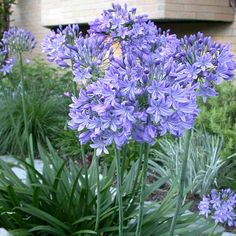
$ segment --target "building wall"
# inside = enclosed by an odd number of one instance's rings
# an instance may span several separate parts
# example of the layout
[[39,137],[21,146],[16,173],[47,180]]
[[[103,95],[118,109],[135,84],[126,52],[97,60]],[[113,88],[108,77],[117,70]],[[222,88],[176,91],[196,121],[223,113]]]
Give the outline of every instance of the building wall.
[[45,36],[49,31],[50,30],[42,26],[41,21],[41,0],[18,0],[14,6],[13,4],[13,13],[11,19],[12,20],[11,25],[15,25],[14,26],[26,28],[27,30],[31,31],[36,38],[37,42],[38,42],[33,54],[37,54],[41,53],[41,42]]
[[[180,36],[185,34],[196,33],[197,31],[201,31],[207,35],[211,35],[213,39],[222,42],[228,42],[232,44],[232,50],[236,55],[236,19],[233,8],[229,7],[229,0],[141,0],[120,0],[119,3],[127,3],[129,8],[134,7],[138,8],[138,13],[148,13],[151,18],[156,20],[157,24],[165,29],[170,28],[173,32]],[[87,23],[100,15],[102,10],[110,7],[112,0],[101,1],[89,0],[18,0],[17,4],[13,7],[12,25],[24,27],[31,31],[35,36],[39,43],[35,53],[41,52],[40,43],[45,36],[49,29],[43,26],[53,26],[61,24],[80,23]],[[228,17],[233,14],[231,17],[234,22],[224,22],[204,21],[189,21],[194,17],[199,20],[201,15],[208,15],[212,17],[215,14],[221,16],[224,11]],[[187,21],[184,16],[189,16]]]
[[229,0],[166,0],[165,3],[165,19],[192,20],[197,20],[220,21],[224,21],[228,22],[233,21],[234,17],[234,11],[232,7],[230,7]]
[[[87,23],[91,21],[100,16],[103,10],[111,7],[111,3],[116,1],[108,0],[104,1],[104,0],[59,0],[41,0],[42,4],[42,9],[41,7],[42,15],[42,24],[46,26],[52,25],[78,23]],[[165,4],[165,0],[122,0],[117,1],[122,5],[126,3],[130,7],[128,8],[136,7],[139,13],[143,14],[144,13],[148,13],[151,18],[161,17],[164,18]]]
[[170,19],[171,20],[198,20],[221,21],[233,21],[234,14],[232,6],[231,8],[228,0],[144,0],[121,0],[117,1],[107,0],[108,1],[100,0],[79,0],[42,0],[42,25],[51,25],[77,23],[86,23],[99,16],[103,9],[109,8],[112,2],[118,2],[121,4],[127,3],[129,7],[136,7],[139,13],[147,13],[151,19],[162,20]]
[[[164,29],[170,29],[172,33],[174,33],[178,35],[178,36],[182,36],[186,34],[194,34],[197,32],[202,32],[206,35],[212,37],[212,39],[218,42],[226,43],[230,43],[231,45],[231,49],[236,56],[236,16],[235,19],[233,23],[205,22],[173,22],[159,23],[160,27]],[[158,21],[157,24],[158,26]]]

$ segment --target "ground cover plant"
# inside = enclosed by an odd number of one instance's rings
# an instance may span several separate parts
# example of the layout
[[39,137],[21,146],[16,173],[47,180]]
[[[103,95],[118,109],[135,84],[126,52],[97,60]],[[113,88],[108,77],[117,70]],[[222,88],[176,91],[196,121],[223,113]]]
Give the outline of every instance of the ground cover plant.
[[[21,53],[29,48],[26,43],[17,47],[21,70],[21,97],[23,112],[23,130],[27,141],[31,165],[22,161],[29,176],[29,184],[22,189],[33,188],[33,200],[25,204],[23,195],[19,204],[16,200],[24,190],[18,190],[8,186],[9,176],[2,181],[2,199],[9,198],[6,202],[12,204],[6,206],[2,215],[13,209],[17,210],[16,219],[13,210],[13,224],[8,226],[14,230],[15,224],[24,225],[25,232],[41,231],[58,235],[72,234],[77,235],[87,234],[108,235],[192,235],[193,231],[197,236],[211,226],[209,222],[201,228],[198,224],[192,224],[196,215],[188,212],[184,200],[187,194],[184,188],[188,161],[191,151],[192,129],[199,112],[197,98],[201,97],[205,103],[207,98],[217,95],[215,88],[223,80],[233,80],[236,65],[228,45],[219,44],[200,33],[179,39],[174,35],[157,28],[145,15],[136,15],[136,11],[113,3],[112,8],[104,11],[101,18],[90,23],[90,28],[85,36],[79,31],[79,25],[68,26],[51,32],[42,43],[43,50],[47,55],[49,61],[54,62],[60,67],[70,69],[74,84],[71,93],[71,100],[68,125],[77,135],[81,150],[82,164],[77,168],[75,162],[71,166],[54,155],[53,161],[41,151],[40,156],[44,160],[45,174],[35,173],[32,148],[34,141],[27,126],[28,113],[26,109],[26,96]],[[154,183],[148,183],[150,163],[150,149],[157,139],[169,135],[179,137],[186,133],[181,149],[182,153],[181,170],[176,181],[165,179],[165,181],[159,176],[154,176]],[[10,40],[19,36],[21,43],[30,39],[29,45],[34,45],[34,39],[22,30],[13,29],[5,33],[3,40],[4,46],[1,70],[3,74],[11,72],[13,60],[4,56],[11,47],[15,50],[14,41]],[[71,212],[66,219],[62,216],[44,212],[51,209],[40,209],[40,197],[41,189],[46,187],[47,196],[43,195],[41,199],[51,205],[56,200],[55,206],[64,211],[71,207],[64,204],[75,196],[79,199],[78,205],[81,218],[76,221]],[[160,204],[146,202],[147,196],[168,181],[172,186],[165,199]],[[137,143],[139,148],[137,161],[132,163],[129,169],[125,168],[130,143]],[[116,153],[110,165],[101,165],[103,155],[108,155],[111,148]],[[11,181],[19,181],[6,164],[2,168],[3,177],[9,172]],[[93,150],[93,161],[90,167],[87,162],[87,152],[83,145]],[[19,222],[18,218],[22,211],[28,214],[22,219],[34,218],[35,222]],[[81,226],[87,219],[91,225]],[[76,224],[80,225],[82,231],[77,231]],[[84,211],[82,205],[85,209],[91,210],[88,214]],[[112,176],[105,171],[111,169]],[[64,192],[57,192],[60,187]],[[69,177],[74,173],[73,180]],[[210,185],[204,186],[208,190]],[[236,221],[233,215],[232,222]],[[53,149],[49,147],[53,154]]]

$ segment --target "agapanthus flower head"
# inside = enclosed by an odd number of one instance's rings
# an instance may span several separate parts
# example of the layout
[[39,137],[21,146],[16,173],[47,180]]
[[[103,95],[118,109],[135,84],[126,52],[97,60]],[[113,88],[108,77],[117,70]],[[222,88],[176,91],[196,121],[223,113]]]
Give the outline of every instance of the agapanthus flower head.
[[7,51],[10,55],[14,55],[16,54],[30,51],[35,48],[36,44],[35,38],[31,32],[26,30],[22,28],[13,27],[6,31],[4,32],[2,40],[7,50]]
[[181,43],[177,54],[178,60],[180,59],[185,67],[186,77],[181,77],[182,83],[187,85],[191,83],[198,83],[198,95],[203,97],[203,100],[206,101],[207,97],[216,96],[215,86],[220,84],[222,80],[232,80],[234,77],[234,71],[236,68],[236,64],[233,59],[233,55],[230,51],[229,45],[225,44],[220,44],[213,41],[210,37],[205,37],[202,33],[198,33],[195,35],[185,36],[181,39]]
[[230,189],[223,189],[219,191],[213,189],[210,194],[206,195],[208,196],[203,196],[203,198],[198,207],[200,212],[200,215],[202,215],[206,217],[211,217],[215,222],[216,223],[226,224],[229,226],[236,226],[236,193],[235,193]]
[[63,68],[70,67],[72,64],[72,54],[76,51],[74,51],[73,47],[77,39],[77,38],[81,37],[81,33],[82,34],[79,30],[79,26],[76,24],[72,25],[68,25],[63,29],[60,25],[59,28],[55,31],[52,30],[49,34],[48,33],[41,44],[43,52],[47,53],[47,57],[50,62],[54,62],[59,66]]
[[13,68],[17,60],[15,56],[14,58],[10,58],[6,59],[4,63],[0,66],[0,71],[4,76],[8,74],[12,73]]
[[[122,7],[118,4],[113,4],[111,9],[105,10],[101,18],[96,20],[90,24],[90,29],[87,36],[79,36],[73,45],[69,45],[70,57],[73,62],[74,81],[83,81],[82,85],[77,97],[73,97],[69,115],[71,119],[69,123],[70,128],[78,131],[81,144],[91,142],[91,147],[96,149],[96,154],[107,153],[107,147],[113,143],[119,148],[133,139],[139,142],[153,143],[157,137],[168,133],[178,136],[182,135],[186,129],[191,129],[198,114],[197,101],[197,95],[201,95],[205,99],[209,96],[216,95],[214,88],[220,83],[220,78],[228,80],[233,78],[233,71],[236,67],[228,46],[214,43],[209,37],[205,37],[200,33],[179,39],[168,31],[164,32],[149,21],[146,15],[136,16],[134,9],[128,10],[127,6]],[[67,51],[63,49],[59,58],[68,58]],[[119,48],[119,56],[114,55],[114,44]]]
[[0,44],[0,73],[5,76],[6,75],[12,72],[13,67],[16,61],[16,58],[9,58],[7,57],[8,52],[3,43],[1,41]]
[[[149,22],[146,16],[135,16],[135,10],[129,11],[119,5],[113,5],[113,10],[105,11],[104,16],[110,23],[106,23],[110,26],[106,30],[102,29],[98,33],[99,27],[94,31],[92,26],[90,33],[85,39],[77,40],[75,46],[78,50],[78,58],[86,59],[87,64],[80,62],[78,64],[82,70],[77,72],[76,78],[80,77],[91,82],[80,90],[79,98],[73,98],[73,102],[70,112],[71,121],[69,123],[70,128],[80,131],[79,139],[81,143],[93,142],[91,147],[96,148],[98,155],[106,151],[106,147],[114,143],[120,148],[131,139],[141,142],[153,143],[157,136],[163,135],[168,132],[177,136],[181,135],[185,129],[190,129],[193,125],[198,112],[196,101],[195,87],[182,88],[177,81],[175,83],[176,74],[183,73],[183,69],[180,64],[174,61],[173,56],[179,46],[179,41],[175,35],[170,35],[169,32],[163,32],[153,24]],[[109,49],[118,39],[121,49],[121,55],[118,57],[108,57],[107,60],[108,65],[104,67],[99,63],[103,61]],[[116,29],[119,25],[113,27],[112,20],[121,22],[126,29],[127,34],[126,37],[120,37],[119,33]],[[99,62],[94,68],[88,58],[99,58]],[[108,41],[104,40],[109,29],[110,37]],[[100,37],[100,49],[96,42]],[[94,56],[87,57],[83,54],[89,55],[90,51]],[[93,45],[89,46],[91,41]],[[89,52],[85,51],[90,48]]]
[[106,68],[109,63],[109,59],[111,52],[112,54],[112,49],[108,50],[107,44],[104,36],[97,36],[91,35],[88,37],[80,37],[76,40],[73,48],[74,52],[72,56],[73,66],[74,81],[79,82],[83,81],[85,85],[86,84],[104,76],[104,72]]

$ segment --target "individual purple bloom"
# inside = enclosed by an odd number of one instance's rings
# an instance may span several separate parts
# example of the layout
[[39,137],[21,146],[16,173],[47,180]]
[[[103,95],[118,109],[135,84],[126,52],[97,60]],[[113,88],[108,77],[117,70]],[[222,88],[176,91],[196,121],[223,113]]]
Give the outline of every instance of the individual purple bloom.
[[120,116],[123,121],[126,121],[135,122],[136,120],[133,113],[134,113],[134,107],[130,105],[126,105],[126,103],[121,103],[123,104],[115,104],[114,109],[115,107],[114,113],[115,115]]
[[90,142],[92,133],[90,131],[86,131],[82,133],[79,135],[79,138],[80,142],[82,145],[88,143],[89,140]]
[[114,132],[116,132],[117,131],[120,124],[120,123],[116,118],[115,116],[111,116],[105,115],[107,116],[102,116],[101,119],[103,124],[102,129],[105,130],[109,128]]
[[4,32],[3,36],[2,41],[6,48],[9,54],[14,55],[19,53],[28,52],[35,48],[36,44],[35,38],[31,32],[26,30],[22,28],[13,27],[6,31]]
[[201,215],[205,215],[203,216],[208,217],[210,215],[211,211],[210,206],[210,202],[209,198],[208,198],[205,196],[203,196],[202,200],[199,204],[198,207],[200,216]]
[[181,120],[179,118],[176,114],[173,114],[173,115],[165,117],[161,120],[160,125],[158,128],[161,136],[162,136],[168,132],[175,136],[180,136],[183,132],[183,130],[180,124],[181,124]]
[[93,148],[96,149],[96,155],[99,156],[104,152],[106,154],[108,154],[108,149],[107,151],[106,144],[101,139],[97,138],[98,139],[93,140],[93,144],[89,145]]
[[151,119],[156,123],[158,123],[161,119],[162,116],[170,116],[173,112],[171,108],[170,110],[170,103],[164,99],[163,100],[162,98],[158,100],[150,99],[150,107],[147,108],[147,113],[150,114],[151,114]]
[[153,80],[151,86],[147,87],[147,90],[151,95],[153,99],[158,99],[156,98],[160,97],[164,98],[166,93],[168,92],[166,91],[168,91],[166,86],[165,81],[162,81],[158,82],[155,80]]
[[12,72],[14,66],[16,62],[16,58],[9,58],[6,60],[5,61],[2,65],[1,64],[0,71],[4,76]]
[[207,53],[202,56],[198,56],[197,54],[196,61],[193,65],[196,67],[201,69],[201,71],[204,71],[208,69],[212,69],[213,67],[213,65],[211,61],[212,61],[212,55],[211,57],[210,53]]
[[211,96],[212,97],[217,95],[217,93],[214,88],[214,87],[201,86],[199,90],[198,95],[202,97],[204,103],[206,102],[207,98],[207,97]]

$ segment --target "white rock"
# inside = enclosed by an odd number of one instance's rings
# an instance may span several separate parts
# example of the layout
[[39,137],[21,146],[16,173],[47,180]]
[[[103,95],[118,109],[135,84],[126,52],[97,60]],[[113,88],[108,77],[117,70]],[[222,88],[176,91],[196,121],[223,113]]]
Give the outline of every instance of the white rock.
[[225,232],[221,234],[223,235],[221,236],[236,236],[236,234]]
[[8,156],[4,155],[6,156],[0,156],[0,160],[2,160],[8,163],[13,164],[17,164],[17,160],[13,157],[12,156]]
[[8,231],[3,228],[0,228],[0,236],[11,236],[11,235]]
[[42,160],[34,160],[35,169],[42,174],[43,172],[43,164]]
[[[22,182],[26,183],[27,176],[26,172],[23,168],[17,167],[12,167],[12,170],[18,178],[22,180]],[[1,233],[0,235],[1,236]]]

